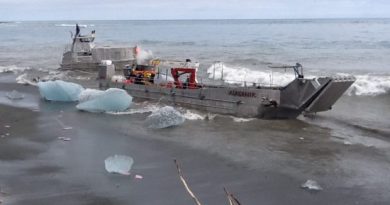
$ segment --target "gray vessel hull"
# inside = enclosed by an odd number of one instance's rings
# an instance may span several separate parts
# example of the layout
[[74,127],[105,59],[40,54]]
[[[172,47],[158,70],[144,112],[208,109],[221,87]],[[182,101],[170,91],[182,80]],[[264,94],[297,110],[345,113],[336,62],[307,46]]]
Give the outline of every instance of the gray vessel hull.
[[307,113],[313,113],[325,111],[331,109],[333,105],[340,97],[352,84],[356,79],[353,77],[325,77],[316,79],[296,79],[286,86],[282,87],[239,86],[204,86],[194,89],[171,88],[153,84],[147,85],[115,83],[104,81],[99,82],[101,86],[118,87],[127,90],[129,94],[136,98],[141,99],[170,103],[181,106],[202,110],[207,112],[224,114],[242,117],[247,117],[271,119],[278,119],[295,118],[304,112]]

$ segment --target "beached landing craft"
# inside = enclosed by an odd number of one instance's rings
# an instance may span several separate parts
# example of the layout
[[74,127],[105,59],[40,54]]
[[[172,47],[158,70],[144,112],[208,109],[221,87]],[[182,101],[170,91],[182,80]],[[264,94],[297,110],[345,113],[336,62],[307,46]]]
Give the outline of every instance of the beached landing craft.
[[79,26],[76,23],[76,32],[74,36],[72,33],[72,40],[71,44],[66,47],[63,55],[61,64],[59,69],[68,70],[76,70],[99,71],[99,65],[103,62],[107,65],[107,61],[110,66],[111,62],[117,68],[123,68],[127,64],[132,64],[134,61],[134,47],[113,47],[105,46],[101,47],[95,46],[94,42],[95,38],[95,31],[93,31],[88,35],[81,35]]
[[197,69],[189,60],[179,67],[172,67],[169,72],[162,73],[158,70],[143,69],[136,66],[132,67],[129,66],[124,69],[124,76],[111,76],[109,69],[99,73],[100,87],[120,87],[128,91],[133,97],[148,100],[155,100],[160,102],[173,103],[179,105],[215,113],[227,114],[242,117],[252,117],[272,119],[276,119],[295,118],[303,113],[315,113],[330,110],[332,106],[353,83],[356,79],[353,77],[322,77],[310,79],[304,78],[302,66],[298,63],[293,66],[284,66],[280,68],[289,68],[293,69],[295,73],[295,79],[286,86],[278,86],[266,85],[255,83],[246,83],[214,85],[209,85],[198,83],[196,76]]

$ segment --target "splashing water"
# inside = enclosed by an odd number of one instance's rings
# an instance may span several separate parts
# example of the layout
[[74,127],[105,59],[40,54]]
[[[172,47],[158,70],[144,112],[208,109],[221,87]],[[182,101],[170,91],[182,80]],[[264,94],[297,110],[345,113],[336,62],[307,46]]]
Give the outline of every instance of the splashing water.
[[[260,83],[265,85],[284,86],[291,82],[295,78],[294,74],[290,73],[272,72],[271,70],[265,71],[253,70],[248,68],[237,66],[239,67],[231,67],[226,65],[222,63],[217,63],[217,64],[210,66],[207,71],[209,78],[220,80],[218,79],[222,79],[228,83],[236,83],[243,84],[243,82],[249,82]],[[386,74],[381,75],[377,74],[367,74],[365,75],[355,75],[356,81],[346,92],[347,95],[365,96],[375,96],[385,94],[390,92],[390,75]],[[342,73],[337,73],[338,76],[350,76],[350,74]],[[314,78],[314,76],[310,75],[306,75],[306,78]]]
[[258,71],[252,70],[248,68],[242,67],[232,67],[228,66],[223,63],[218,63],[213,65],[207,69],[208,77],[214,79],[222,79],[228,83],[237,83],[242,84],[245,82],[252,83],[256,83],[265,85],[282,86],[286,85],[294,79],[295,77],[293,74],[274,72],[271,73],[271,70],[265,71]]
[[148,50],[145,50],[143,49],[139,46],[137,46],[136,49],[136,54],[137,64],[143,65],[148,64],[149,61],[153,59],[153,55],[152,51]]
[[9,66],[0,66],[0,73],[18,73],[22,72],[26,70],[30,70],[32,68],[28,67],[19,67],[15,65],[11,65]]

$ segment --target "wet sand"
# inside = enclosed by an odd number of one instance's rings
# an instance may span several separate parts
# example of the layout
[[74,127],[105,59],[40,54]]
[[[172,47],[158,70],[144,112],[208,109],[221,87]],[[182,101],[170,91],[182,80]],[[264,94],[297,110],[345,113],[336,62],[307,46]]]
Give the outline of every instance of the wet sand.
[[[43,102],[38,99],[39,111],[31,108],[19,108],[0,104],[0,134],[10,134],[0,139],[0,190],[8,194],[2,197],[3,204],[106,204],[170,204],[194,204],[179,180],[173,159],[178,159],[190,186],[204,204],[228,204],[222,188],[226,186],[243,204],[387,204],[390,200],[388,193],[390,185],[390,178],[382,174],[390,171],[388,153],[361,146],[347,146],[330,142],[323,136],[313,136],[313,140],[303,141],[298,139],[294,141],[288,136],[284,139],[276,135],[272,137],[256,136],[260,147],[244,144],[236,145],[261,132],[247,124],[237,125],[224,131],[213,133],[220,126],[219,122],[202,122],[199,127],[189,127],[188,123],[179,127],[162,130],[151,130],[142,125],[146,115],[140,114],[119,116],[78,112],[72,104]],[[107,173],[104,168],[104,158],[117,154],[131,155],[135,162],[130,176],[124,176]],[[335,165],[345,161],[351,164],[358,162],[376,181],[358,183],[344,184],[345,181],[359,180],[359,170],[348,172]],[[0,87],[5,92],[15,89],[35,96],[39,95],[35,87],[4,83]],[[317,192],[309,192],[300,188],[301,184],[314,175],[324,190]],[[312,129],[308,125],[299,121],[293,121],[294,126]],[[240,136],[233,131],[240,126],[248,130]],[[72,141],[64,142],[57,137],[69,137]],[[134,179],[135,174],[143,175],[143,180]],[[236,143],[225,147],[226,139]],[[261,122],[263,126],[269,124],[273,128],[270,121]],[[274,124],[288,127],[283,121]],[[246,160],[238,160],[241,153]],[[73,129],[63,129],[65,125]],[[266,146],[266,151],[258,151]],[[377,166],[369,168],[374,162]],[[231,152],[228,156],[224,151]],[[288,129],[284,130],[288,134]],[[252,156],[247,155],[252,152]]]

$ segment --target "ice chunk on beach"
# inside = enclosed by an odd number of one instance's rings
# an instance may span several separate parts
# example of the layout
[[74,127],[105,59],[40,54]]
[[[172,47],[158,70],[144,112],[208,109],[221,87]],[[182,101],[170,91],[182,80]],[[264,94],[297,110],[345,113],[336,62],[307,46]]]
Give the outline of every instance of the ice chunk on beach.
[[104,93],[105,92],[101,90],[91,89],[87,88],[87,89],[82,91],[79,96],[79,102],[84,102],[90,100],[91,100]]
[[165,106],[158,110],[153,112],[152,114],[147,117],[146,122],[147,123],[149,128],[165,128],[182,124],[185,120],[185,118],[181,113],[170,106]]
[[302,183],[301,188],[314,191],[318,191],[322,190],[322,188],[316,181],[312,180],[308,179],[310,180],[307,180],[303,185]]
[[78,100],[80,94],[84,89],[81,85],[74,83],[58,80],[55,81],[39,82],[38,85],[40,93],[43,98],[47,100],[56,101],[69,102],[73,102]]
[[106,171],[110,173],[114,173],[126,175],[130,175],[130,171],[132,166],[134,162],[133,158],[129,156],[121,155],[113,155],[115,156],[111,156],[105,159],[105,167]]
[[8,92],[6,95],[9,99],[14,100],[19,100],[24,98],[24,95],[15,90],[11,91],[13,92]]
[[89,95],[85,94],[81,96],[82,102],[77,105],[77,109],[90,112],[97,112],[95,113],[104,112],[121,112],[129,108],[132,102],[132,97],[125,91],[121,89],[115,88],[111,88],[101,93],[94,91],[88,91]]

